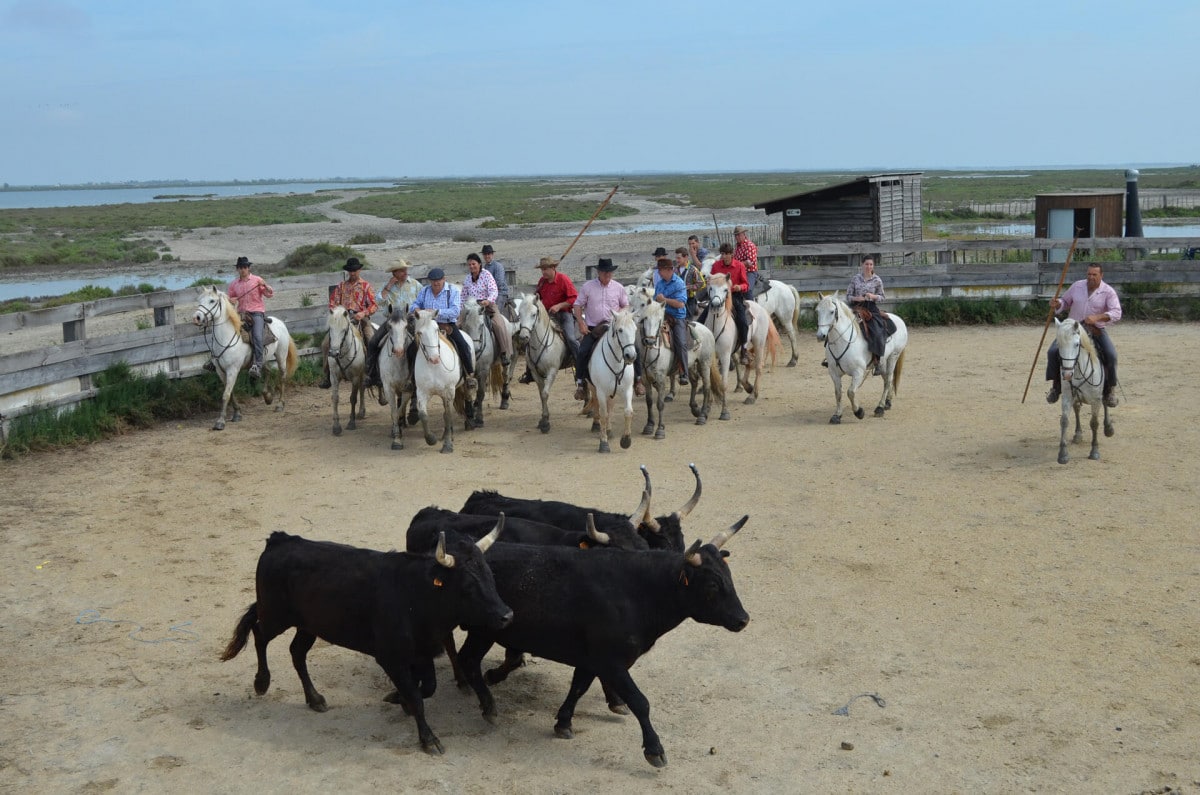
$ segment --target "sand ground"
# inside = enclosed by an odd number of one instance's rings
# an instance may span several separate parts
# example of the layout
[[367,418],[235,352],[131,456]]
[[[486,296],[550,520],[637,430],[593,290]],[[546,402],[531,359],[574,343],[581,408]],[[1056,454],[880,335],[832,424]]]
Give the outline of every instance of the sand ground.
[[[1058,410],[1045,404],[1040,377],[1020,403],[1039,331],[1027,327],[914,329],[898,400],[886,417],[828,425],[834,398],[815,338],[804,336],[799,367],[767,375],[758,405],[732,404],[733,420],[695,427],[680,404],[670,406],[666,441],[635,436],[632,448],[602,458],[564,383],[555,392],[551,433],[536,431],[538,404],[531,387],[520,387],[511,411],[488,408],[486,428],[457,434],[455,453],[442,456],[410,430],[405,451],[390,451],[387,418],[373,402],[359,430],[332,437],[328,392],[293,390],[284,413],[251,403],[243,422],[214,433],[208,416],[78,449],[0,463],[0,535],[8,564],[1,586],[0,790],[11,792],[285,792],[308,791],[555,792],[1134,792],[1200,791],[1200,541],[1196,529],[1199,429],[1188,419],[1200,379],[1190,367],[1157,367],[1157,352],[1195,347],[1195,325],[1123,324],[1117,328],[1124,388],[1114,438],[1101,440],[1101,461],[1089,461],[1080,445],[1067,466],[1056,464]],[[388,683],[372,659],[321,643],[309,655],[310,671],[331,706],[325,715],[308,711],[287,654],[288,634],[269,648],[274,680],[267,696],[253,695],[253,653],[218,662],[238,616],[253,599],[253,567],[273,529],[382,549],[401,547],[409,517],[426,504],[455,508],[477,487],[632,511],[639,497],[641,463],[655,476],[655,514],[675,510],[692,492],[687,462],[698,463],[705,494],[686,523],[687,537],[706,539],[747,512],[751,522],[728,545],[735,582],[753,621],[740,635],[689,621],[665,637],[632,671],[648,698],[670,765],[654,771],[642,758],[636,721],[608,714],[598,691],[582,699],[571,742],[552,737],[554,714],[570,682],[566,668],[537,659],[496,689],[502,719],[494,728],[482,721],[473,697],[455,691],[440,660],[441,689],[428,704],[429,720],[447,749],[440,759],[421,753],[412,720],[382,700]],[[868,408],[879,398],[877,378],[865,389]],[[635,433],[646,415],[637,404]]]

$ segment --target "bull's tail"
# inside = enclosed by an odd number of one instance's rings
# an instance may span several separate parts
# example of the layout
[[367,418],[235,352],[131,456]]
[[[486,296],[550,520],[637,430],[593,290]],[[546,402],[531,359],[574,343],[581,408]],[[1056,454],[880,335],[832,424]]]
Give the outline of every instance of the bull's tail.
[[232,660],[245,646],[253,627],[258,620],[257,609],[257,603],[252,603],[247,609],[236,626],[233,637],[219,658],[223,661]]
[[893,393],[898,395],[898,389],[900,381],[906,349],[901,351],[896,363],[893,373],[892,384]]

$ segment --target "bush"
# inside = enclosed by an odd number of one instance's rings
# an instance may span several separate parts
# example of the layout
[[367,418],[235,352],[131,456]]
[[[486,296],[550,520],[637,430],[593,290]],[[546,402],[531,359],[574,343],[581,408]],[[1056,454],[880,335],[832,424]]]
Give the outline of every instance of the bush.
[[322,272],[340,269],[348,258],[357,255],[367,268],[367,260],[358,254],[354,249],[347,246],[341,246],[326,242],[316,244],[299,247],[287,255],[283,261],[284,268],[290,271],[303,273]]
[[378,244],[387,242],[385,236],[375,233],[363,233],[351,237],[347,242],[348,246],[371,244]]

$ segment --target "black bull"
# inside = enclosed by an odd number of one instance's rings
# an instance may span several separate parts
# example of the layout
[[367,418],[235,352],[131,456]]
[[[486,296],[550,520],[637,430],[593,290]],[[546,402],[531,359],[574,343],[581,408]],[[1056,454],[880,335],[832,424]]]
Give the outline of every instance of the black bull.
[[560,737],[571,737],[575,705],[596,678],[627,704],[641,726],[645,759],[658,768],[666,764],[665,752],[649,718],[649,703],[630,676],[629,668],[665,634],[688,618],[739,632],[750,620],[738,597],[722,546],[748,519],[744,518],[703,547],[699,539],[684,553],[656,550],[633,552],[600,548],[584,551],[563,547],[543,547],[498,543],[488,557],[501,598],[514,609],[514,621],[504,629],[468,626],[468,636],[458,654],[464,673],[478,695],[484,718],[495,720],[496,704],[481,672],[481,660],[494,643],[575,667],[569,693],[558,711],[555,730]]
[[260,696],[267,691],[271,679],[265,652],[270,641],[291,627],[297,629],[289,650],[309,707],[322,713],[326,708],[325,698],[315,689],[307,671],[306,656],[318,637],[332,644],[373,656],[395,685],[400,703],[415,718],[422,747],[429,753],[442,754],[442,745],[425,720],[423,699],[431,696],[436,688],[433,661],[450,631],[459,623],[500,629],[512,620],[512,611],[500,598],[484,555],[504,525],[501,517],[491,534],[476,543],[454,538],[447,554],[445,537],[440,537],[434,556],[363,549],[330,542],[311,541],[281,532],[272,533],[258,562],[256,577],[257,601],[244,612],[221,659],[230,660],[240,652],[252,631],[259,664],[253,687]]

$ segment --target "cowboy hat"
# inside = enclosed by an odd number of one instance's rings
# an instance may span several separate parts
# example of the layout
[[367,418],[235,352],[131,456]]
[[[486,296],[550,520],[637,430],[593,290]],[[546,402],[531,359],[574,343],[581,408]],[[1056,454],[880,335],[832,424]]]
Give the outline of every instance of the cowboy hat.
[[617,267],[610,258],[600,258],[597,265],[597,270],[601,272],[612,272],[618,269]]
[[360,270],[363,266],[357,257],[349,257],[342,269],[348,272],[352,272]]
[[550,257],[542,257],[537,266],[539,269],[550,268],[557,268],[558,264],[559,264],[557,260]]
[[249,268],[252,264],[248,258],[244,256],[238,256],[235,267],[245,267]]
[[495,254],[493,247],[489,244],[485,244],[482,248],[480,254]]

